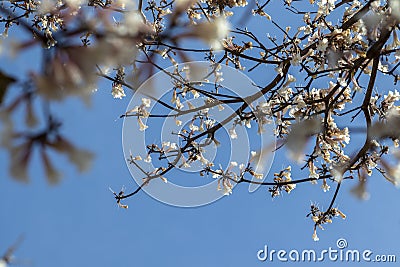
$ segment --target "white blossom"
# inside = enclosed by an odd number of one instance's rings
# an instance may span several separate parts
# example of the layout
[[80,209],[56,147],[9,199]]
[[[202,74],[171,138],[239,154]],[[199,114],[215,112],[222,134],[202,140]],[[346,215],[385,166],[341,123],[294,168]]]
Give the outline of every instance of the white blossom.
[[[371,8],[376,10],[376,9],[381,5],[380,0],[375,0],[377,1],[373,1],[370,6],[371,6]],[[397,0],[393,1],[395,2]]]
[[193,98],[196,99],[200,97],[200,93],[199,95],[198,91],[194,90],[191,90],[192,95],[193,93]]
[[49,13],[55,10],[58,4],[56,1],[52,0],[41,0],[39,5],[38,8],[38,13],[40,14],[44,14]]
[[237,133],[236,132],[235,127],[231,127],[233,128],[229,129],[229,134],[231,139],[237,139],[238,137]]
[[330,170],[330,172],[334,180],[334,181],[339,182],[341,182],[343,179],[343,173],[340,169],[339,167],[332,167]]
[[318,4],[319,7],[318,12],[320,14],[324,15],[328,15],[335,7],[335,1],[337,0],[321,0]]
[[152,159],[149,153],[147,156],[143,161],[147,163],[151,163],[152,161]]
[[198,35],[198,37],[202,39],[208,43],[213,49],[218,50],[222,48],[222,44],[221,43],[222,39],[226,37],[229,32],[229,24],[226,19],[222,17],[218,17],[210,22],[209,21],[205,21],[201,24],[195,25],[194,33]]
[[192,122],[189,126],[189,129],[194,132],[197,131],[199,131],[199,127],[198,126],[193,124]]
[[312,239],[317,242],[318,240],[319,242],[319,236],[318,238],[317,234],[315,230],[312,236]]
[[132,159],[134,160],[141,161],[142,159],[143,158],[139,155],[136,156]]
[[398,0],[393,0],[389,2],[390,4],[391,10],[393,15],[397,17],[397,19],[400,19],[400,1]]
[[180,12],[187,9],[188,8],[197,2],[197,0],[176,0],[175,3],[177,11]]
[[302,61],[302,57],[300,53],[301,52],[297,52],[293,54],[292,53],[292,58],[290,62],[293,66],[297,66],[300,65],[301,61]]
[[138,119],[139,129],[140,131],[144,131],[149,127],[143,123],[142,118],[139,117]]
[[223,173],[222,170],[217,170],[217,172],[216,170],[214,174],[213,172],[212,178],[216,178],[214,179],[219,178],[220,178],[222,173]]
[[327,184],[325,179],[324,178],[323,185],[320,187],[322,188],[324,192],[326,192],[330,190],[330,186]]
[[65,3],[70,7],[76,9],[80,9],[82,4],[84,4],[85,1],[83,0],[65,0]]
[[368,192],[366,190],[366,182],[364,181],[359,181],[357,185],[351,189],[351,193],[359,199],[362,200],[368,200],[370,196]]
[[138,34],[139,30],[144,29],[142,28],[147,28],[148,31],[150,31],[150,28],[146,27],[147,26],[143,24],[143,20],[140,14],[135,10],[124,13],[123,22],[118,24],[116,28],[118,32],[122,35],[126,35],[128,34],[134,36]]
[[309,137],[319,132],[321,128],[321,124],[318,119],[310,119],[298,123],[292,126],[290,134],[288,136],[286,145],[290,152],[290,156],[296,160],[300,160],[304,155],[303,149],[304,151],[306,144]]
[[182,121],[177,119],[175,119],[175,123],[177,126],[181,126],[182,125]]
[[116,98],[121,99],[126,96],[123,88],[121,84],[120,83],[116,83],[114,84],[113,84],[111,93],[112,93],[113,98]]
[[319,41],[316,49],[321,52],[325,52],[328,46],[328,40],[327,38],[323,38],[323,39]]
[[210,128],[214,126],[215,122],[216,121],[212,119],[208,119],[204,121],[204,123],[206,126],[206,128]]
[[142,104],[147,108],[149,108],[151,103],[151,100],[147,98],[142,98]]

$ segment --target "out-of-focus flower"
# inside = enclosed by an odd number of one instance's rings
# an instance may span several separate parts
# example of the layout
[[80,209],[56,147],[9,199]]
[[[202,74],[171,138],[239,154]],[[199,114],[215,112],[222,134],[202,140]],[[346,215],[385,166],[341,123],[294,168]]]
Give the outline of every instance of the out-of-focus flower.
[[65,0],[65,2],[68,6],[69,7],[75,9],[80,9],[82,5],[86,1],[82,0]]
[[90,168],[94,155],[90,152],[86,150],[80,149],[75,148],[70,151],[68,155],[69,156],[69,160],[77,167],[80,172],[82,172],[86,171]]
[[334,168],[333,166],[331,170],[330,168],[330,172],[334,180],[334,181],[339,182],[341,182],[343,179],[343,174],[342,167],[340,166],[334,166]]
[[133,41],[126,40],[126,38],[111,37],[109,38],[104,38],[99,40],[93,48],[89,51],[88,58],[92,64],[94,63],[99,65],[108,66],[126,65],[131,64],[135,57],[136,57],[137,51],[136,43]]
[[[45,74],[33,76],[35,82],[38,89],[38,93],[48,99],[55,100],[63,100],[65,97],[73,95],[81,96],[85,101],[89,101],[89,97],[92,93],[97,84],[96,66],[112,66],[130,64],[135,57],[137,52],[135,43],[126,41],[125,39],[115,37],[111,38],[103,38],[98,40],[95,45],[88,47],[73,47],[64,49],[55,55],[55,56],[47,65]],[[122,97],[121,88],[116,84],[113,96]]]
[[[396,29],[394,29],[393,32],[393,41],[391,45],[392,48],[395,49],[399,47],[400,47],[400,41],[398,37]],[[400,15],[399,18],[400,20]],[[400,6],[399,7],[400,9]]]
[[[52,61],[48,63],[47,69],[48,71],[43,75],[34,75],[34,80],[36,84],[39,94],[48,99],[55,100],[61,100],[70,95],[77,95],[83,97],[84,100],[88,101],[97,80],[94,70],[94,66],[90,59],[85,56],[89,50],[86,51],[84,47],[80,48],[72,49],[64,51],[67,53],[57,55]],[[78,57],[77,53],[81,53]]]
[[133,11],[129,11],[124,13],[123,17],[123,21],[117,25],[116,29],[119,34],[124,35],[129,35],[133,36],[137,35],[140,30],[146,29],[146,31],[150,31],[150,27],[147,27],[149,26],[143,24],[143,19],[139,13],[135,10]]
[[48,182],[53,185],[59,183],[61,176],[61,175],[54,167],[48,156],[44,150],[43,149],[41,154],[42,156],[42,160],[44,167],[47,179]]
[[329,48],[326,49],[326,54],[328,66],[330,68],[336,68],[338,65],[338,63],[342,56],[342,54],[341,52],[336,50],[329,47]]
[[27,142],[10,148],[9,147],[10,161],[10,168],[9,170],[11,175],[16,179],[23,182],[28,182],[28,174],[27,170],[30,156],[31,156],[31,143]]
[[296,160],[301,160],[304,154],[303,150],[304,150],[308,139],[313,135],[319,132],[321,128],[321,124],[319,119],[314,118],[312,119],[306,120],[293,125],[290,132],[288,136],[286,145],[290,152],[290,156]]
[[322,38],[324,39],[320,40],[318,44],[316,49],[321,52],[325,52],[328,46],[328,39],[326,38]]
[[118,8],[125,9],[131,9],[135,8],[135,1],[125,0],[114,0],[112,1],[114,6]]
[[1,146],[8,149],[11,148],[11,145],[13,141],[14,129],[14,125],[12,120],[11,119],[11,114],[4,110],[0,112],[0,120],[2,123],[0,124],[1,128],[0,135],[0,146]]
[[84,172],[88,170],[90,168],[92,161],[94,157],[93,153],[89,152],[89,151],[77,148],[62,137],[59,137],[55,142],[51,143],[49,143],[49,146],[61,153],[65,153],[68,158],[77,168],[80,172]]
[[193,34],[197,35],[201,39],[208,43],[213,49],[217,50],[222,49],[222,40],[228,35],[230,26],[226,19],[222,17],[219,17],[210,22],[206,21],[200,24],[194,25],[194,29]]
[[362,200],[368,200],[370,196],[369,197],[369,193],[366,190],[366,180],[364,179],[362,180],[360,180],[356,186],[351,189],[351,193],[359,199]]
[[[0,55],[1,55],[3,51],[4,51],[2,38],[0,38]],[[0,35],[1,37],[1,33]]]
[[32,102],[30,101],[28,101],[26,107],[25,118],[25,122],[27,126],[32,127],[36,126],[38,122],[37,117],[36,119],[35,113],[32,106]]
[[[384,168],[385,172],[383,173],[382,173],[385,178],[394,185],[399,188],[400,186],[400,164],[396,164],[395,166],[391,166],[391,164],[387,163],[388,162],[382,160],[380,163]],[[399,157],[398,155],[399,153],[397,150],[394,154],[394,155],[398,161]]]
[[398,0],[393,0],[389,2],[391,9],[392,15],[393,15],[399,19],[400,19],[400,1]]
[[379,7],[380,7],[381,3],[380,0],[374,0],[376,1],[372,1],[370,7],[375,10]]
[[373,124],[370,128],[370,134],[373,138],[378,139],[382,138],[393,137],[397,138],[400,137],[400,128],[398,127],[393,127],[393,125],[400,125],[400,116],[399,112],[395,109],[391,109],[388,113],[387,118],[387,122],[380,121]]
[[185,10],[197,2],[197,0],[176,0],[175,3],[176,10],[177,12],[181,12]]
[[57,1],[49,0],[41,0],[40,3],[40,4],[37,9],[37,10],[39,14],[43,14],[50,13],[55,10],[58,4]]

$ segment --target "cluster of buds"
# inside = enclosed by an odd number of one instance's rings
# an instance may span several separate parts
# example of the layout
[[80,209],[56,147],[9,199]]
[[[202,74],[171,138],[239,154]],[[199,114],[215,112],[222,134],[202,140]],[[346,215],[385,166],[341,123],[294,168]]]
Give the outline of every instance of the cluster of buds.
[[322,227],[323,224],[332,223],[332,219],[335,217],[339,216],[343,219],[345,219],[346,215],[337,208],[331,208],[327,211],[326,212],[322,212],[316,204],[312,203],[311,205],[311,209],[309,214],[307,214],[307,217],[311,217],[314,223],[314,231],[312,237],[314,241],[318,241],[319,239],[317,235],[317,230],[316,232],[317,227],[318,227],[323,230],[324,230],[323,225]]
[[271,187],[267,190],[271,193],[272,197],[276,197],[280,195],[281,191],[285,191],[289,193],[294,189],[296,188],[296,184],[290,183],[292,181],[291,174],[291,166],[288,166],[288,167],[284,169],[278,173],[274,173],[274,182],[277,184],[272,187]]

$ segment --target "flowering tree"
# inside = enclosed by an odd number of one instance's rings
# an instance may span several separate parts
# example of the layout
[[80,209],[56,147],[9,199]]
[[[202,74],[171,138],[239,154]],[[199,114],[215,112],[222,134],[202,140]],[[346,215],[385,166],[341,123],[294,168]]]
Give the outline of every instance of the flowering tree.
[[[127,162],[142,173],[143,182],[131,193],[124,192],[114,193],[119,205],[126,208],[122,200],[131,197],[158,178],[166,181],[166,175],[173,170],[200,162],[199,175],[210,175],[218,181],[218,189],[229,195],[234,185],[245,183],[265,186],[273,198],[284,192],[290,193],[300,183],[321,184],[324,191],[334,188],[328,207],[325,211],[313,203],[309,214],[314,224],[313,240],[318,240],[316,230],[337,216],[346,217],[334,204],[344,179],[353,182],[355,196],[367,198],[366,185],[374,170],[396,186],[400,181],[400,152],[398,148],[400,109],[396,104],[400,96],[395,88],[400,77],[400,42],[397,35],[400,21],[400,0],[374,1],[327,0],[303,2],[287,0],[279,1],[279,11],[273,1],[217,0],[133,1],[125,0],[10,0],[0,2],[0,20],[3,30],[0,47],[17,57],[20,52],[36,46],[42,47],[42,68],[22,77],[3,67],[0,71],[0,95],[2,128],[1,145],[10,152],[10,174],[20,181],[28,181],[27,169],[33,149],[38,149],[50,184],[58,182],[60,177],[48,154],[50,150],[64,154],[81,171],[88,170],[93,154],[77,147],[61,134],[60,123],[52,114],[50,104],[76,95],[88,104],[96,89],[99,78],[110,81],[112,98],[124,98],[126,90],[137,90],[142,81],[169,65],[173,66],[172,71],[165,71],[173,83],[173,89],[167,92],[167,98],[157,98],[149,94],[120,117],[136,119],[139,131],[151,131],[148,122],[153,118],[173,118],[180,130],[176,132],[179,142],[174,144],[161,139],[159,143],[147,144],[147,155],[130,155]],[[232,162],[224,169],[216,162],[209,161],[204,155],[210,147],[224,145],[217,139],[219,131],[229,124],[230,139],[238,138],[237,128],[256,126],[260,135],[267,125],[273,125],[277,145],[271,150],[286,152],[298,165],[288,166],[275,174],[272,180],[263,181],[264,173],[260,173],[263,149],[249,153],[247,162]],[[230,66],[247,73],[268,73],[268,79],[256,84],[257,92],[239,97],[226,91],[220,84],[224,77],[220,66]],[[212,68],[211,73],[194,82],[188,78],[196,72],[178,64],[199,59],[206,60]],[[33,105],[39,100],[43,105],[45,129],[37,131],[38,120]],[[25,128],[16,128],[12,118],[19,107],[25,108]],[[210,118],[209,113],[212,109],[222,110],[230,106],[233,112],[219,121]],[[7,36],[12,30],[26,32],[30,38],[23,41],[8,41]],[[143,168],[140,162],[148,163],[157,158],[160,164],[149,171]],[[277,18],[283,14],[291,18],[285,26]],[[180,118],[189,113],[191,118],[187,126]],[[364,142],[351,142],[353,135],[362,136]],[[394,88],[380,88],[381,81],[392,84]],[[159,104],[163,109],[149,109],[151,102]],[[9,88],[19,87],[18,93],[8,94]],[[192,101],[200,97],[206,100],[202,103]],[[273,33],[268,33],[265,29],[273,29]],[[211,75],[214,81],[206,79]],[[211,87],[203,86],[211,82]]]

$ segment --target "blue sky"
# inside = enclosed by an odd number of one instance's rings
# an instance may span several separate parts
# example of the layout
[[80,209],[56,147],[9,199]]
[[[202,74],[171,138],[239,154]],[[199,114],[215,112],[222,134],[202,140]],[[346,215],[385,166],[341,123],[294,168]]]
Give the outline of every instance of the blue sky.
[[[347,239],[349,249],[371,250],[376,254],[395,254],[400,262],[400,214],[397,207],[400,197],[398,190],[379,176],[371,176],[367,187],[372,197],[363,203],[348,193],[355,183],[345,181],[336,203],[347,216],[346,220],[337,217],[332,225],[327,225],[325,231],[319,231],[320,242],[314,242],[311,237],[313,224],[310,218],[306,218],[311,201],[316,201],[326,209],[334,190],[324,193],[319,185],[299,184],[297,190],[272,200],[265,187],[252,194],[248,194],[246,185],[236,187],[233,194],[212,204],[196,208],[179,208],[162,204],[142,192],[124,202],[130,206],[128,210],[118,208],[108,187],[118,190],[124,184],[129,192],[137,187],[125,163],[121,145],[122,120],[117,118],[123,113],[130,99],[130,95],[122,100],[112,100],[110,84],[101,82],[89,109],[78,99],[70,99],[53,107],[56,116],[63,121],[62,132],[79,146],[93,151],[97,156],[89,173],[80,174],[62,157],[54,157],[57,167],[63,170],[63,180],[59,185],[50,186],[46,183],[40,162],[35,158],[30,167],[31,184],[27,185],[12,180],[8,173],[8,157],[3,149],[0,153],[0,254],[22,234],[25,238],[15,254],[17,262],[15,266],[151,266],[283,266],[288,265],[303,266],[303,263],[260,262],[255,254],[266,245],[271,249],[299,250],[312,249],[319,251],[331,247],[336,248],[336,239],[343,238]],[[10,72],[19,70],[23,73],[27,68],[38,67],[26,63],[26,59],[35,63],[39,53],[35,50],[26,55],[25,59],[21,57],[14,59],[3,56],[0,60],[0,69]],[[288,160],[282,154],[275,159],[271,172],[277,171],[288,164]],[[325,266],[365,266],[365,263],[326,262],[321,263]],[[396,266],[396,263],[369,263],[374,266]],[[257,81],[265,78],[249,76]]]
[[[350,184],[345,183],[337,202],[341,210],[348,215],[347,220],[337,219],[323,231],[319,231],[320,242],[315,242],[311,239],[312,229],[311,219],[305,217],[308,211],[310,201],[318,200],[321,206],[326,206],[333,192],[325,193],[317,186],[302,184],[288,195],[272,200],[264,187],[251,195],[247,191],[247,186],[237,186],[233,194],[207,206],[196,208],[178,208],[159,203],[142,192],[125,202],[130,205],[128,210],[118,209],[108,188],[112,186],[117,191],[122,184],[129,190],[136,186],[130,176],[123,157],[121,145],[121,134],[122,120],[115,120],[124,110],[129,98],[119,101],[111,98],[109,85],[102,84],[93,98],[92,108],[86,108],[80,101],[70,100],[57,107],[57,116],[64,121],[63,132],[78,144],[96,153],[96,158],[90,172],[80,175],[62,158],[57,158],[56,164],[63,170],[64,179],[59,185],[52,187],[46,184],[40,164],[35,160],[31,166],[31,182],[28,186],[12,181],[7,172],[7,156],[1,151],[0,209],[3,214],[0,223],[0,250],[4,251],[19,235],[24,234],[25,239],[15,254],[18,260],[40,266],[160,266],[244,266],[260,266],[272,263],[257,261],[256,253],[266,245],[272,249],[313,249],[320,250],[335,246],[337,238],[346,238],[351,249],[369,249],[382,254],[399,254],[400,215],[396,212],[399,199],[398,190],[381,178],[373,176],[368,185],[372,198],[366,202],[359,201],[349,194]],[[272,168],[277,170],[288,161],[284,157],[277,157]],[[2,68],[13,63],[3,61]],[[381,266],[396,266],[387,262]],[[334,264],[329,262],[323,262],[327,267]],[[353,263],[354,267],[362,263]]]

